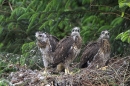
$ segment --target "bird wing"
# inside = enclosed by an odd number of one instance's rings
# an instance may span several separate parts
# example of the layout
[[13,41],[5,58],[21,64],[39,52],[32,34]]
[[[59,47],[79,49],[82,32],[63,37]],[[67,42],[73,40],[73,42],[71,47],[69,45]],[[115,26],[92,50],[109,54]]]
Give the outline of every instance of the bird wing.
[[68,36],[64,38],[60,41],[59,42],[57,46],[53,56],[54,56],[53,59],[54,64],[57,64],[61,62],[65,62],[63,61],[68,57],[68,53],[69,55],[71,51],[70,52],[71,46],[73,46],[74,41],[72,37],[70,36]]
[[99,50],[97,53],[93,58],[93,60],[90,65],[89,64],[87,68],[89,69],[93,69],[100,68],[102,66],[103,62],[103,60],[100,56]]
[[88,62],[89,64],[93,59],[94,57],[97,53],[99,49],[99,43],[95,41],[96,42],[89,42],[89,44],[85,47],[81,56],[81,58],[79,66],[81,68],[87,67],[88,66]]
[[49,38],[50,44],[52,49],[51,49],[53,53],[55,51],[56,45],[57,45],[59,41],[58,38],[57,38],[54,36],[50,35]]

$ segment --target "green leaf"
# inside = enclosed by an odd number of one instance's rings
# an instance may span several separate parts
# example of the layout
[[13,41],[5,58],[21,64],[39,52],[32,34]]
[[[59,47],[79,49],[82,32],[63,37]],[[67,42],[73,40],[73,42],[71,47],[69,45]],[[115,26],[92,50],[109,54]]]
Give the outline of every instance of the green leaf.
[[21,57],[20,60],[20,65],[24,66],[25,65],[25,61],[26,61],[25,57]]
[[35,45],[35,42],[28,42],[30,43],[26,43],[22,45],[22,53],[26,53],[30,51]]
[[51,26],[53,24],[54,20],[52,19],[50,20],[49,21],[49,26]]
[[16,11],[16,15],[19,16],[24,13],[26,12],[26,8],[22,7],[18,8]]
[[16,25],[12,22],[8,24],[8,29],[14,28],[14,25]]
[[130,35],[127,41],[129,44],[130,42]]
[[128,0],[118,0],[119,6],[119,8],[122,8],[127,6],[130,7],[130,1]]
[[57,25],[61,28],[63,28],[64,25],[63,22],[61,22]]
[[47,21],[39,27],[39,30],[43,30],[43,28],[44,28],[48,25],[49,21]]
[[128,37],[126,36],[122,36],[121,39],[124,43],[126,41]]
[[4,15],[0,15],[0,22],[2,22],[4,18]]
[[23,0],[22,4],[24,4],[22,5],[26,4],[26,0]]
[[82,0],[82,4],[84,5],[91,2],[93,0]]
[[123,19],[122,17],[118,17],[116,18],[112,21],[110,25],[113,26],[114,26],[118,25],[122,23]]
[[22,19],[28,19],[32,16],[33,12],[28,12],[26,13],[25,13],[22,15],[17,19],[18,21]]
[[27,32],[29,32],[30,31],[33,24],[35,23],[36,19],[38,19],[39,13],[36,13],[32,15],[29,21],[30,21],[30,23],[28,27]]
[[101,27],[98,29],[98,32],[100,32],[104,30],[108,30],[112,28],[110,25],[105,25]]
[[130,2],[125,4],[128,5],[126,6],[130,7]]
[[41,14],[39,19],[39,23],[42,23],[45,18],[46,18],[45,15],[46,14]]
[[0,48],[3,47],[4,44],[2,43],[0,43]]
[[83,21],[83,24],[90,23],[94,22],[97,18],[97,16],[93,16],[95,15],[91,16],[87,18]]
[[19,17],[26,12],[26,8],[22,7],[17,7],[19,8],[14,9],[11,14],[10,19],[13,19]]
[[52,4],[53,4],[52,0],[47,4],[47,5],[44,11],[46,12],[51,10],[52,8]]
[[65,5],[65,11],[68,11],[69,9],[70,4],[71,6],[71,0],[68,0]]
[[119,8],[122,8],[127,5],[123,3],[119,3]]
[[47,15],[49,16],[46,18],[51,19],[54,17],[55,17],[53,13],[49,14],[51,15]]
[[121,17],[124,17],[124,12],[122,12]]
[[39,0],[33,0],[33,2],[32,0],[27,8],[27,12],[28,11],[33,8],[30,7],[34,7],[35,3]]
[[37,12],[41,10],[40,9],[44,8],[42,7],[43,5],[43,1],[40,1],[40,3],[37,8],[36,10]]
[[5,0],[0,0],[0,4],[2,4],[4,1]]
[[[52,5],[54,10],[55,9],[57,12],[59,9],[59,7],[61,3],[59,3],[63,1],[60,0],[52,0]],[[58,2],[58,3],[57,4],[57,2]]]
[[121,39],[121,38],[123,34],[124,33],[120,33],[115,39]]
[[125,35],[129,35],[130,34],[130,30],[128,30],[124,32]]

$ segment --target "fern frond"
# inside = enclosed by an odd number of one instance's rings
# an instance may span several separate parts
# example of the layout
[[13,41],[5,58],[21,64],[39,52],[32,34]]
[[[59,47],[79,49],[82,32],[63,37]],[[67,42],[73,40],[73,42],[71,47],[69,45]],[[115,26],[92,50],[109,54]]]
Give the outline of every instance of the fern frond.
[[31,29],[32,26],[39,17],[38,18],[39,14],[40,13],[36,13],[32,15],[29,21],[30,21],[30,23],[28,27],[27,32],[29,32],[32,28]]

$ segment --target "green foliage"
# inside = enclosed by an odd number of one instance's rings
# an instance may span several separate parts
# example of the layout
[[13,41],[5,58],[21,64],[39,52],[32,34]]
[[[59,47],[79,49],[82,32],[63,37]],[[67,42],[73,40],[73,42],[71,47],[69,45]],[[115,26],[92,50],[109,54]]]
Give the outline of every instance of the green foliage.
[[119,6],[119,8],[122,8],[126,6],[130,7],[130,3],[129,0],[118,0]]
[[1,81],[0,79],[0,86],[8,86],[9,85],[9,81],[5,80],[6,79],[2,79]]
[[120,10],[121,8],[122,13],[121,17],[124,17],[124,14],[127,7],[130,7],[130,1],[128,0],[118,0],[119,6]]
[[130,30],[125,31],[127,32],[123,32],[119,34],[116,38],[117,39],[121,39],[121,41],[125,42],[130,43]]
[[33,68],[38,68],[37,64],[38,65],[42,67],[43,67],[42,58],[40,51],[39,51],[37,46],[36,46],[35,42],[28,42],[30,43],[26,43],[22,45],[22,55],[20,59],[20,65],[25,66],[23,65],[28,65],[28,67]]
[[111,23],[112,26],[114,27],[121,24],[123,20],[123,18],[119,17],[117,18],[115,18]]
[[1,79],[3,76],[2,75],[6,74],[4,73],[9,73],[13,71],[16,71],[17,69],[16,65],[14,65],[19,63],[20,55],[9,53],[1,53],[0,51],[0,75]]
[[9,83],[11,82],[6,79],[2,78],[1,80],[0,78],[0,86],[15,86],[11,83]]
[[31,43],[26,43],[22,45],[22,51],[23,55],[24,53],[28,53],[26,52],[30,50],[37,45],[34,44],[36,43],[34,42],[29,42]]

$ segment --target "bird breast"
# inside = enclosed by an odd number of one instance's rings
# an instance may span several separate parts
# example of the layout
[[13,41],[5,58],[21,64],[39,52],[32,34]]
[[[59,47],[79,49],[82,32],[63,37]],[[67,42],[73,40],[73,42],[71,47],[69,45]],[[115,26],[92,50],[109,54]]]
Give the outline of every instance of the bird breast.
[[48,54],[48,53],[50,49],[50,45],[46,45],[46,47],[44,48],[40,48],[41,53],[44,54]]
[[72,46],[71,49],[72,49],[75,56],[75,57],[79,54],[81,49],[78,49],[76,45],[74,46]]

